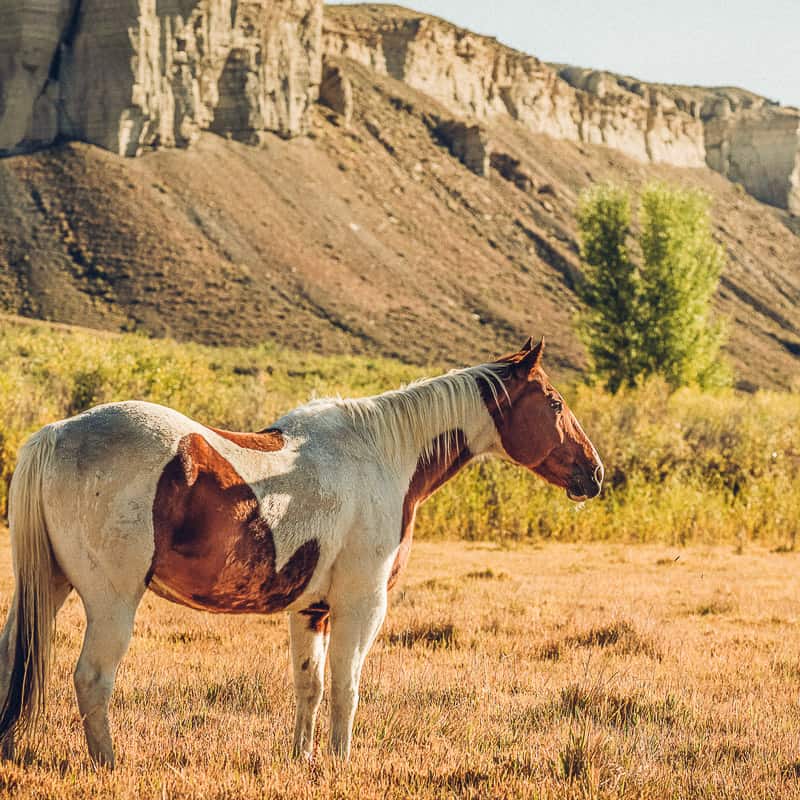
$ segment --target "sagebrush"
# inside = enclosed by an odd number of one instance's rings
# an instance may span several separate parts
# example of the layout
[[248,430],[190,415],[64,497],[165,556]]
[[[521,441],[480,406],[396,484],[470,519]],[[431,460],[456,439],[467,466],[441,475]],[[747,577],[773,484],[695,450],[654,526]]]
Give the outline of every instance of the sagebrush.
[[[796,511],[800,503],[800,395],[762,392],[754,395],[684,389],[671,394],[659,379],[613,396],[597,388],[563,386],[556,380],[607,465],[603,496],[581,508],[525,470],[495,461],[477,463],[447,485],[420,510],[416,536],[512,542],[529,539],[655,541],[669,542],[758,540],[792,550],[800,528]],[[5,511],[5,492],[21,442],[40,426],[101,402],[135,398],[166,404],[210,425],[250,431],[266,426],[286,410],[315,396],[373,394],[441,369],[411,367],[396,361],[363,357],[321,357],[266,345],[252,348],[218,348],[126,335],[57,329],[46,324],[3,324],[0,330],[0,510]]]

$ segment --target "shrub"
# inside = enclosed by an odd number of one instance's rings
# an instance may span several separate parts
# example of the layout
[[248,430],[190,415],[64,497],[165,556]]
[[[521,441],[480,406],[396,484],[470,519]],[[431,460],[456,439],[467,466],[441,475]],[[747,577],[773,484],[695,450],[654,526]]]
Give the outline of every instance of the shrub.
[[[723,250],[712,239],[709,217],[709,200],[703,193],[655,184],[645,188],[641,198],[637,237],[633,237],[629,191],[608,185],[593,188],[582,196],[578,213],[584,274],[577,290],[587,309],[579,319],[579,332],[588,349],[593,371],[612,392],[652,375],[662,375],[672,388],[692,384],[707,386],[724,384],[729,377],[718,361],[723,328],[711,318],[710,305],[724,262]],[[632,243],[638,246],[640,265],[632,254]]]
[[[534,540],[605,540],[669,542],[758,540],[778,546],[793,542],[800,532],[796,510],[800,503],[800,395],[769,393],[742,396],[729,390],[709,394],[692,387],[670,393],[664,379],[654,378],[635,389],[625,388],[613,395],[597,387],[581,386],[565,393],[608,467],[604,495],[581,508],[525,470],[499,461],[478,462],[448,483],[419,511],[417,537],[454,537],[510,543]],[[6,488],[22,441],[42,425],[84,408],[87,404],[134,398],[163,403],[208,424],[231,429],[256,430],[265,427],[285,411],[317,395],[370,395],[437,369],[422,370],[388,360],[308,355],[265,345],[252,348],[217,348],[145,338],[132,334],[114,336],[78,331],[55,330],[44,324],[5,324],[0,330],[0,515],[5,513]]]

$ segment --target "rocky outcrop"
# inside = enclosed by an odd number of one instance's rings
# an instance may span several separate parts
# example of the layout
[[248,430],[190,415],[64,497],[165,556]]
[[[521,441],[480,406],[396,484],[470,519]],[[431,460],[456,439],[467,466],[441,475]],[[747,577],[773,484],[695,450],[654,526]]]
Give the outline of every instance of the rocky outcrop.
[[353,98],[351,82],[338,65],[326,62],[323,66],[323,73],[319,93],[319,102],[335,111],[343,120],[345,124],[349,124],[353,113]]
[[704,135],[702,122],[697,114],[689,113],[673,97],[656,86],[636,81],[627,81],[609,73],[568,66],[562,67],[554,66],[559,77],[576,91],[575,99],[580,108],[581,140],[590,143],[607,145],[644,161],[689,167],[702,166],[705,161]]
[[466,167],[479,176],[485,176],[489,173],[490,163],[490,153],[489,138],[487,132],[477,124],[468,124],[458,120],[445,120],[436,125],[433,132],[437,139],[450,150],[451,154],[460,160]]
[[758,199],[800,214],[800,111],[781,108],[755,95],[737,89],[702,89],[651,84],[599,71],[549,64],[436,18],[394,6],[363,5],[327,7],[323,31],[323,47],[326,55],[346,57],[404,82],[438,100],[454,114],[483,123],[510,117],[533,131],[568,140],[609,146],[641,161],[687,167],[709,166],[741,184]]
[[289,137],[305,132],[309,106],[316,100],[321,68],[322,0],[164,0],[37,0],[10,10],[10,22],[0,33],[0,153],[20,152],[49,143],[59,136],[91,142],[123,155],[137,155],[144,147],[191,145],[200,130],[207,129],[245,141],[256,142],[265,130]]
[[492,152],[490,158],[491,167],[496,170],[504,179],[512,183],[523,192],[530,192],[534,187],[533,177],[522,169],[520,160],[513,157],[506,153],[500,152]]
[[71,0],[34,0],[30,2],[4,5],[0,30],[0,151],[28,150],[51,142],[58,133],[58,87],[52,78],[58,67],[58,56],[60,44],[69,26],[74,4]]
[[[562,139],[609,146],[643,162],[699,167],[705,164],[741,184],[758,199],[800,214],[800,110],[782,108],[746,91],[656,85],[600,71],[550,64],[438,19],[392,5],[328,6],[323,27],[322,0],[8,0],[0,18],[0,155],[30,151],[61,138],[84,140],[124,155],[136,155],[148,148],[189,146],[203,129],[257,145],[266,131],[288,138],[306,132],[310,107],[318,98],[348,122],[353,112],[352,88],[335,59],[345,57],[402,81],[445,105],[456,127],[443,135],[452,152],[480,175],[489,171],[485,125],[510,118],[532,131]],[[322,87],[322,52],[329,58]]]
[[[729,88],[703,88],[647,84],[637,80],[600,72],[572,67],[561,67],[558,74],[573,86],[596,97],[631,95],[649,99],[652,108],[657,108],[669,127],[674,128],[675,120],[688,117],[699,122],[702,130],[702,152],[708,166],[743,186],[757,199],[789,210],[796,214],[800,213],[800,110],[782,107],[764,98],[744,90]],[[655,161],[662,160],[673,164],[670,158],[650,158]]]
[[723,113],[711,116],[705,126],[708,165],[736,182],[740,183],[755,197],[770,204],[786,208],[795,215],[800,215],[800,113],[788,109],[773,107],[733,111],[725,104],[720,104]]
[[601,81],[592,83],[592,91],[567,81],[554,68],[535,58],[499,44],[496,40],[471,33],[443,21],[393,7],[360,6],[327,8],[322,41],[327,54],[347,57],[404,82],[438,100],[452,112],[482,121],[510,116],[532,130],[560,138],[612,146],[642,161],[662,162],[697,167],[704,163],[702,122],[677,110],[673,101],[654,92],[644,97],[617,90]]

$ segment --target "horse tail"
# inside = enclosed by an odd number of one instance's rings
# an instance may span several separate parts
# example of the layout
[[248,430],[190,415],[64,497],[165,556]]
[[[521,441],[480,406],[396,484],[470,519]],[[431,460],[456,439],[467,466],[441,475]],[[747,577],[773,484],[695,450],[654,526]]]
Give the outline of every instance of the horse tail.
[[58,569],[53,556],[45,518],[42,491],[43,477],[55,451],[56,429],[47,425],[31,437],[22,447],[9,491],[9,521],[16,588],[6,627],[8,639],[7,694],[0,709],[0,742],[11,732],[32,732],[45,708],[46,689],[51,663],[56,611],[54,593],[54,582]]

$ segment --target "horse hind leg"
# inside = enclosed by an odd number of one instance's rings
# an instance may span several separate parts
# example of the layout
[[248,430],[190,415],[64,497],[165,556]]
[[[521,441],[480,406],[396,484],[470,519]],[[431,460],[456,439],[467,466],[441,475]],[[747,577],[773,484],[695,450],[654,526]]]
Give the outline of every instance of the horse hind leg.
[[87,626],[82,650],[74,674],[74,683],[90,756],[97,764],[114,768],[115,758],[108,717],[108,706],[113,689],[118,666],[128,647],[131,638],[138,599],[134,603],[123,602],[122,598],[117,598],[113,603],[86,605]]

